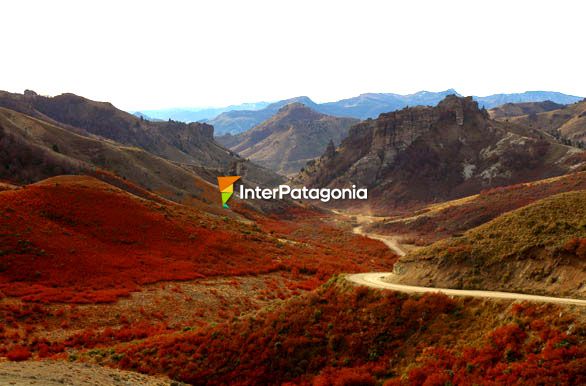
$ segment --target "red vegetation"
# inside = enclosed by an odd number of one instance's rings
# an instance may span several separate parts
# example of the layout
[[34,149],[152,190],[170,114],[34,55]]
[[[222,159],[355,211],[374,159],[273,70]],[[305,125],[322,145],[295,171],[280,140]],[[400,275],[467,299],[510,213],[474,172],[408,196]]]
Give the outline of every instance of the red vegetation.
[[312,383],[315,386],[375,386],[377,383],[374,377],[370,373],[369,371],[363,368],[342,368],[338,369],[334,368],[327,368],[320,373],[320,375],[315,378]]
[[[372,373],[377,373],[381,363],[387,362],[408,337],[442,314],[449,313],[456,307],[450,299],[442,295],[430,294],[418,299],[406,298],[397,293],[374,291],[364,288],[348,288],[343,290],[332,284],[327,284],[321,290],[290,300],[277,310],[265,312],[254,317],[179,336],[159,336],[142,343],[121,349],[117,355],[119,367],[151,373],[165,373],[174,378],[194,384],[274,384],[286,381],[301,383],[309,382],[312,377],[324,371],[319,379],[322,385],[337,384],[351,385],[372,384]],[[352,368],[341,371],[338,366]]]
[[[293,271],[312,276],[317,280],[299,284],[301,288],[314,288],[334,273],[346,271],[353,272],[390,267],[396,258],[384,245],[378,242],[346,234],[338,229],[322,225],[319,229],[309,229],[291,236],[293,242],[279,242],[279,228],[311,227],[302,221],[272,222],[273,236],[266,234],[269,230],[247,225],[229,218],[219,218],[182,205],[144,200],[90,177],[69,176],[53,178],[18,190],[0,192],[0,291],[6,295],[20,297],[29,301],[86,303],[111,302],[146,284],[164,280],[190,280],[206,276],[259,274],[277,271]],[[309,245],[303,235],[309,236],[319,242]],[[352,242],[348,246],[339,242]]]
[[[153,374],[164,374],[192,384],[250,384],[374,385],[386,380],[386,385],[491,385],[586,384],[586,361],[585,326],[569,314],[562,314],[557,306],[517,304],[502,315],[494,326],[469,319],[482,318],[495,319],[490,313],[459,307],[456,301],[442,295],[428,294],[419,298],[407,297],[398,293],[355,288],[328,283],[317,291],[289,300],[278,309],[221,325],[179,335],[159,335],[134,345],[116,349],[108,362],[112,365]],[[460,328],[466,334],[474,334],[478,340],[472,343],[459,335]],[[483,328],[480,334],[471,330]],[[477,326],[469,329],[469,322]]]
[[19,346],[15,347],[6,353],[6,357],[11,361],[23,361],[27,360],[31,358],[31,354],[29,350],[24,347]]
[[586,348],[582,338],[551,326],[551,324],[541,319],[533,319],[533,307],[517,306],[513,311],[519,318],[518,322],[500,327],[489,333],[483,346],[479,347],[467,347],[460,351],[451,350],[435,347],[426,350],[418,360],[422,364],[409,372],[406,379],[389,381],[384,385],[442,385],[446,384],[467,385],[477,384],[490,385],[538,385],[561,384],[586,384]]
[[564,249],[568,252],[575,255],[576,256],[581,259],[586,259],[586,238],[575,238],[570,240],[564,245]]

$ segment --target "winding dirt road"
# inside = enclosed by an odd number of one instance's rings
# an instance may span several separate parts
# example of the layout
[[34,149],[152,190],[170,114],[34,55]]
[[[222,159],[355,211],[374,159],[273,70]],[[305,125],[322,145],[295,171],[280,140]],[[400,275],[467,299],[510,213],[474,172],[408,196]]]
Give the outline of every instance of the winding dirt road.
[[487,298],[498,299],[521,300],[540,302],[563,304],[571,304],[581,306],[586,306],[586,300],[567,298],[561,298],[508,292],[473,290],[463,290],[413,286],[400,284],[395,284],[391,282],[393,278],[394,274],[389,272],[374,272],[372,273],[364,273],[348,275],[346,279],[356,284],[381,289],[386,289],[408,293],[426,293],[430,292],[441,293],[451,296]]
[[[528,301],[586,306],[586,300],[545,296],[509,292],[474,290],[466,290],[426,287],[398,284],[393,283],[394,274],[390,272],[373,272],[347,275],[346,279],[355,284],[381,289],[386,289],[408,293],[423,293],[432,292],[441,293],[451,296],[517,300],[526,300]],[[406,252],[401,246],[397,238],[390,235],[373,234],[369,232],[364,232],[364,225],[372,222],[376,219],[371,216],[355,216],[359,226],[354,227],[353,232],[367,237],[381,241],[386,245],[394,252],[400,256],[404,256]]]

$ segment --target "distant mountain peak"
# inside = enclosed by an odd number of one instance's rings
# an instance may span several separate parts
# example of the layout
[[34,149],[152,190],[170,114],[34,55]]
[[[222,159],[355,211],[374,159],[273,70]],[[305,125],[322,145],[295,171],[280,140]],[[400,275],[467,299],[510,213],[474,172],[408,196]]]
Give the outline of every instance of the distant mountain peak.
[[316,111],[314,110],[308,106],[300,102],[292,102],[294,103],[290,103],[283,106],[278,110],[278,114],[288,113],[296,111]]
[[300,102],[293,102],[283,106],[270,118],[249,130],[234,136],[216,137],[219,142],[242,156],[285,175],[292,175],[298,172],[306,162],[319,156],[325,151],[329,143],[339,143],[352,125],[358,123],[357,119],[333,117],[323,114]]

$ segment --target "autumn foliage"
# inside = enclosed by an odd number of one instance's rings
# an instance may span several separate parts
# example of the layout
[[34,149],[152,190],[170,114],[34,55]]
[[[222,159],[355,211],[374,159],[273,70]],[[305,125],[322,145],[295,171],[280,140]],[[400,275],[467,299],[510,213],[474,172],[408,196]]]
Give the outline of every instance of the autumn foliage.
[[[372,384],[373,375],[381,364],[389,359],[409,336],[418,331],[439,315],[452,312],[456,305],[444,295],[426,295],[418,299],[407,298],[397,293],[375,291],[364,288],[347,288],[342,290],[329,282],[323,289],[290,300],[276,310],[197,332],[173,336],[157,337],[118,351],[124,357],[116,363],[121,367],[151,373],[165,373],[176,379],[195,384],[274,384],[287,381],[305,383],[324,370],[319,379],[322,384]],[[340,373],[340,367],[348,368]]]
[[553,327],[551,321],[533,317],[534,308],[527,305],[519,305],[513,308],[513,312],[518,318],[516,322],[499,327],[488,334],[483,345],[479,347],[467,347],[460,351],[452,350],[439,347],[431,347],[423,353],[418,360],[420,364],[409,371],[406,378],[390,380],[384,385],[443,385],[447,384],[462,385],[480,384],[485,385],[544,385],[557,384],[578,385],[586,383],[586,346],[584,342],[583,330],[573,334]]
[[27,360],[31,357],[31,353],[30,352],[27,348],[19,346],[17,346],[11,350],[6,353],[6,356],[8,360],[13,361],[22,361]]
[[[65,176],[50,179],[18,190],[0,192],[0,255],[0,291],[6,295],[19,297],[30,301],[88,303],[111,302],[146,284],[162,281],[187,280],[220,275],[252,275],[279,271],[297,273],[306,277],[299,281],[300,288],[313,289],[336,272],[357,272],[391,266],[396,257],[381,243],[361,237],[348,235],[338,229],[325,225],[287,235],[286,231],[311,226],[296,218],[301,214],[289,213],[290,220],[272,220],[265,229],[230,218],[210,215],[199,210],[168,202],[145,200],[90,177]],[[304,217],[311,218],[306,210]]]

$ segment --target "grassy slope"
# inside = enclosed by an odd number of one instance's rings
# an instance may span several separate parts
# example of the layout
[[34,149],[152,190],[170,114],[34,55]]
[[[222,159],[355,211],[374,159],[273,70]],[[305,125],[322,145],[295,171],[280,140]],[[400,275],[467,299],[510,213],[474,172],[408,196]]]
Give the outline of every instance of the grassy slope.
[[534,182],[486,190],[477,195],[430,206],[414,216],[375,223],[372,230],[377,233],[404,234],[408,238],[424,241],[428,243],[452,236],[461,234],[467,230],[483,224],[507,212],[524,206],[544,198],[560,193],[586,189],[586,172],[580,172],[567,175]]
[[584,296],[583,282],[586,262],[578,244],[572,240],[586,238],[586,190],[559,194],[545,199],[503,215],[485,224],[464,233],[462,237],[446,239],[412,253],[401,260],[397,271],[404,273],[404,282],[423,282],[441,287],[456,287],[513,290],[517,292],[538,292]]

